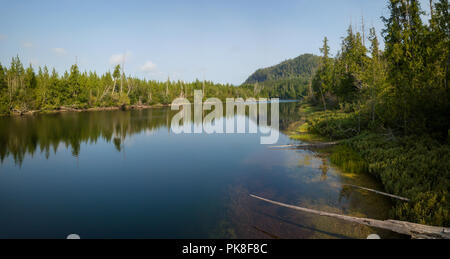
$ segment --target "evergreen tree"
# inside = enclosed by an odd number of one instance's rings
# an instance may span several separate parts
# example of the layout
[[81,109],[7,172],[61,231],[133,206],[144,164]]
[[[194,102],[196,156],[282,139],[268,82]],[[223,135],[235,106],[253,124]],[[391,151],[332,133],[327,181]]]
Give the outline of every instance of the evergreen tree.
[[330,50],[327,37],[325,37],[323,41],[323,46],[320,50],[323,55],[321,59],[319,68],[313,80],[313,88],[316,93],[320,99],[322,103],[324,110],[327,110],[327,105],[326,96],[328,92],[332,87],[332,81],[333,65],[332,60],[329,56]]

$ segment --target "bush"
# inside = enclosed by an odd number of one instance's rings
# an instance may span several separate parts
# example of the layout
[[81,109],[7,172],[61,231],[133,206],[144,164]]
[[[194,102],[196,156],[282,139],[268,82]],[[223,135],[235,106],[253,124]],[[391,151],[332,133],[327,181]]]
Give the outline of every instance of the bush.
[[308,120],[309,127],[309,131],[313,133],[328,137],[329,139],[336,140],[348,138],[356,136],[361,130],[367,128],[367,123],[365,119],[360,118],[357,113],[347,113],[335,111],[329,111],[325,112],[321,112],[317,113]]
[[450,160],[450,146],[446,144],[441,144],[432,138],[425,136],[413,136],[398,138],[374,134],[364,134],[344,142],[346,146],[358,153],[368,164],[368,171],[380,179],[387,192],[412,199],[410,203],[398,202],[393,210],[393,216],[401,220],[411,221],[419,223],[441,226],[450,226],[450,220],[449,209],[450,209],[448,188],[450,184]]

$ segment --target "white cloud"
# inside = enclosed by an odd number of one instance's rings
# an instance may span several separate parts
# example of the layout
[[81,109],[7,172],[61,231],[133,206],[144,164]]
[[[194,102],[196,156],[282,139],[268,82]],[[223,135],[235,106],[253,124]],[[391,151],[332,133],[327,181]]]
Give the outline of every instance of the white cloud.
[[24,42],[23,45],[23,47],[28,48],[29,48],[33,47],[33,43],[29,42]]
[[63,48],[53,48],[53,50],[56,54],[60,55],[64,55],[68,52]]
[[128,60],[131,53],[132,52],[128,51],[127,52],[120,54],[115,54],[111,56],[109,61],[111,65],[116,65],[120,64],[120,65],[124,63]]
[[149,61],[148,61],[141,67],[141,71],[145,72],[146,73],[150,73],[155,71],[157,66],[153,62]]

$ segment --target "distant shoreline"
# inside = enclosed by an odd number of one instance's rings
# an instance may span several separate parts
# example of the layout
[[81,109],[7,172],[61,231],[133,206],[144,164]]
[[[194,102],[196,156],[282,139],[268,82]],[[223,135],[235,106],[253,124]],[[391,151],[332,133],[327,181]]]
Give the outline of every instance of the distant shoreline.
[[[41,110],[19,111],[16,110],[9,113],[11,114],[0,114],[0,117],[11,117],[26,116],[46,114],[53,114],[69,112],[80,112],[103,111],[114,111],[121,110],[125,111],[130,110],[139,110],[159,108],[167,107],[171,107],[171,104],[156,104],[152,105],[129,105],[117,106],[101,107],[81,108],[77,108],[62,106],[57,109],[47,110]],[[284,103],[299,102],[299,100],[280,100],[279,103]],[[257,104],[262,102],[257,100]],[[246,101],[244,104],[248,104]]]
[[77,108],[67,107],[63,106],[57,109],[49,110],[39,110],[23,111],[25,112],[19,111],[13,111],[9,114],[0,114],[0,117],[9,117],[26,116],[46,114],[53,114],[69,112],[80,112],[103,111],[108,111],[125,110],[123,111],[132,110],[140,110],[156,108],[170,107],[170,104],[156,104],[154,105],[129,105],[117,106],[101,107],[81,108]]

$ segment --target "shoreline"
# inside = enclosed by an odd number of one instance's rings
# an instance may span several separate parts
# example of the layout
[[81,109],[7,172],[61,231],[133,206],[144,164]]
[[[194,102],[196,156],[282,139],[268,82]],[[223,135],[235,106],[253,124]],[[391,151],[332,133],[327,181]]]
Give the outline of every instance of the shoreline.
[[154,105],[129,105],[117,106],[101,107],[79,108],[75,108],[62,106],[57,109],[47,110],[42,110],[18,111],[11,111],[10,114],[0,114],[0,117],[14,117],[29,116],[45,114],[53,114],[71,112],[83,112],[106,111],[114,111],[121,110],[125,111],[132,110],[137,110],[152,109],[157,108],[170,107],[170,104],[156,104]]
[[[156,104],[152,105],[131,105],[113,106],[99,107],[81,108],[77,108],[62,106],[57,109],[47,110],[38,110],[22,111],[14,110],[7,114],[0,114],[0,117],[9,117],[26,116],[42,114],[52,114],[68,112],[83,112],[100,111],[131,110],[140,110],[157,108],[170,107],[173,105],[171,104]],[[298,102],[298,100],[283,100],[279,103]],[[203,102],[202,104],[208,104],[207,102]],[[258,104],[262,101],[257,101]],[[248,104],[245,101],[244,104]],[[192,102],[188,104],[193,104]],[[208,103],[213,104],[215,103]]]
[[[319,153],[323,153],[333,165],[342,170],[354,173],[367,173],[375,177],[381,185],[381,191],[397,196],[406,197],[409,201],[394,200],[390,212],[396,220],[412,222],[434,226],[448,226],[450,218],[447,201],[449,197],[448,188],[448,181],[444,172],[448,171],[448,160],[445,155],[450,151],[450,139],[445,142],[440,142],[427,135],[415,136],[400,136],[394,137],[392,133],[384,133],[369,131],[362,132],[353,137],[340,137],[332,138],[310,132],[309,124],[311,118],[326,121],[330,118],[317,116],[317,113],[324,113],[320,109],[305,102],[301,108],[304,117],[292,125],[287,135],[293,140],[309,143],[322,143],[326,141],[339,140],[341,144],[328,148],[317,149]],[[427,173],[421,175],[413,174],[418,168]]]

